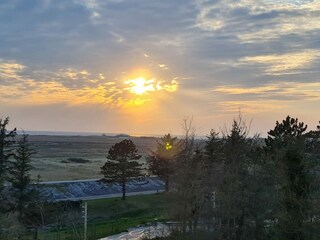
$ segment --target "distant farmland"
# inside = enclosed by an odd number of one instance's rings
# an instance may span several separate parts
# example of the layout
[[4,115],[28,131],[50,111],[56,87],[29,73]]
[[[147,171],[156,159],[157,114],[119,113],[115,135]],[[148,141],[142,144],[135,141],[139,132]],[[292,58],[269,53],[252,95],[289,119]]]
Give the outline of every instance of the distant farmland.
[[[108,149],[114,144],[124,139],[123,138],[104,136],[51,136],[29,135],[29,141],[37,152],[33,157],[33,164],[34,168],[31,173],[35,179],[39,173],[42,181],[61,180],[90,179],[100,178],[100,168],[105,162]],[[132,139],[137,146],[140,155],[147,156],[156,146],[156,138],[150,137],[132,137]],[[142,157],[141,161],[145,162],[145,157]]]

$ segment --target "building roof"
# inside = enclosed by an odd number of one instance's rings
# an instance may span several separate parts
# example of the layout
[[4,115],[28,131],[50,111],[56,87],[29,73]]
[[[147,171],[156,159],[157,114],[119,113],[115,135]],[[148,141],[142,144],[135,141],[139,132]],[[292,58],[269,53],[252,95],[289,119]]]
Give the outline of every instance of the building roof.
[[[110,184],[104,183],[95,178],[91,180],[61,181],[47,182],[42,182],[35,184],[36,188],[40,191],[41,196],[49,201],[67,201],[86,200],[107,198],[118,197],[122,196],[122,187],[118,184]],[[126,185],[126,195],[128,196],[132,195],[149,194],[164,191],[164,182],[157,177],[151,176],[152,177],[147,177],[143,180],[131,179]]]

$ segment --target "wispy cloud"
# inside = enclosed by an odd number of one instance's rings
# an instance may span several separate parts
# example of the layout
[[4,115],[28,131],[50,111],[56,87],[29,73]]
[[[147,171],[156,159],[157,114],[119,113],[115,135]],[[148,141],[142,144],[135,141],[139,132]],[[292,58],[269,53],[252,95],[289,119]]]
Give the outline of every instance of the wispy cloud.
[[14,61],[6,61],[2,59],[0,59],[0,83],[3,84],[4,84],[4,82],[10,83],[10,80],[15,79],[13,80],[17,80],[21,79],[20,75],[18,74],[27,67],[22,64],[20,64]]
[[[256,41],[271,41],[285,36],[292,35],[301,35],[305,34],[309,32],[320,31],[319,21],[320,21],[320,1],[264,1],[263,7],[258,10],[253,16],[260,16],[264,14],[270,14],[274,13],[273,17],[261,19],[267,21],[267,24],[262,28],[255,28],[246,32],[239,33],[238,36],[243,42],[250,42],[254,43]],[[254,9],[253,6],[252,4],[251,9]]]
[[264,0],[244,0],[234,1],[230,0],[220,1],[216,1],[194,0],[199,11],[197,17],[196,26],[203,30],[217,32],[225,34],[237,36],[243,43],[254,43],[257,41],[263,42],[270,41],[292,34],[301,35],[311,31],[320,31],[319,23],[320,19],[320,1],[286,1]]
[[[156,91],[161,92],[175,92],[178,87],[178,83],[176,79],[168,81],[152,79],[146,80],[140,78],[140,82],[134,79],[130,80],[123,79],[111,81],[102,74],[93,73],[83,69],[79,70],[72,68],[65,68],[54,71],[44,70],[35,70],[28,68],[28,71],[22,71],[28,67],[14,61],[7,61],[1,60],[0,65],[0,80],[5,80],[8,84],[0,83],[1,101],[8,100],[8,95],[15,96],[9,99],[10,101],[19,102],[26,104],[44,104],[65,103],[73,105],[76,104],[101,104],[107,107],[113,108],[115,107],[120,108],[132,105],[141,105],[152,100],[152,97],[147,93]],[[135,94],[142,95],[137,97]]]
[[99,4],[97,0],[74,0],[75,3],[81,5],[85,7],[90,11],[91,15],[91,19],[94,20],[97,18],[101,17],[100,16],[99,10],[100,10]]
[[213,15],[212,17],[214,11],[217,10],[217,2],[216,4],[214,0],[211,4],[210,1],[200,0],[196,0],[195,3],[196,6],[199,11],[199,12],[196,19],[196,26],[206,31],[215,31],[220,29],[224,27],[224,16],[218,13],[213,17]]
[[308,49],[310,50],[305,50],[301,52],[296,52],[284,54],[274,54],[268,55],[250,56],[239,59],[240,63],[245,64],[261,65],[261,66],[265,67],[265,73],[272,75],[279,75],[283,74],[288,73],[293,70],[303,70],[307,69],[316,61],[320,59],[320,50],[314,49]]
[[281,103],[279,103],[276,101],[252,101],[248,100],[246,101],[222,101],[218,103],[212,103],[212,106],[215,112],[219,114],[227,114],[234,115],[239,113],[239,111],[240,111],[245,114],[253,114],[267,112],[273,112],[282,110],[288,106],[285,102]]
[[320,82],[305,83],[301,82],[276,82],[274,83],[257,87],[252,87],[230,86],[221,86],[214,89],[213,91],[217,93],[221,93],[233,96],[238,95],[242,95],[244,101],[252,99],[256,101],[263,100],[268,100],[281,102],[282,101],[320,101]]

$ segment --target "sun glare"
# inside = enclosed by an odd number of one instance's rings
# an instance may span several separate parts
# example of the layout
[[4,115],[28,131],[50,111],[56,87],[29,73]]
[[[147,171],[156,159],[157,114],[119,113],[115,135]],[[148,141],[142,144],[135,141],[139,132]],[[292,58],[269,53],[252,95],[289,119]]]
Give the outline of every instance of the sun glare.
[[141,77],[134,79],[132,79],[125,81],[125,84],[129,85],[129,86],[128,90],[133,93],[138,95],[142,95],[150,91],[155,91],[154,81],[153,79],[147,80],[145,78]]

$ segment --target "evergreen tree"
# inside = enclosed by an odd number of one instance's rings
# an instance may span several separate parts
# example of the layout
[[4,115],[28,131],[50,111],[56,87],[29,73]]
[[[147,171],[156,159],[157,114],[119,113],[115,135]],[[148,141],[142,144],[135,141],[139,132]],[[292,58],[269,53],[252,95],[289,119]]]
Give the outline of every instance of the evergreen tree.
[[320,221],[316,220],[320,218],[320,200],[319,196],[320,192],[319,185],[320,187],[320,177],[319,173],[320,165],[320,125],[318,125],[316,130],[312,130],[305,134],[306,139],[307,153],[304,157],[308,160],[308,165],[309,169],[308,173],[309,177],[312,181],[310,183],[310,198],[308,210],[308,220],[306,224],[306,234],[307,234],[306,238],[312,239],[316,239],[320,234]]
[[142,164],[136,161],[136,160],[140,159],[141,155],[137,154],[138,151],[135,144],[130,140],[126,139],[116,144],[109,149],[107,157],[107,161],[101,168],[101,172],[104,176],[103,181],[111,184],[116,183],[120,184],[122,188],[122,199],[125,200],[126,196],[126,185],[127,181],[133,178],[143,177],[143,173]]
[[220,136],[219,138],[219,133],[218,133],[213,130],[212,129],[207,137],[207,141],[205,142],[204,153],[209,162],[209,164],[214,164],[217,160],[220,156],[221,158],[222,142]]
[[223,149],[222,147],[223,154],[220,160],[220,164],[222,176],[221,177],[222,181],[217,188],[218,188],[217,197],[218,204],[217,208],[221,210],[220,214],[222,225],[220,230],[222,238],[229,239],[245,239],[245,228],[247,225],[249,217],[249,211],[248,193],[249,193],[248,184],[250,177],[248,170],[249,170],[249,158],[250,146],[249,141],[247,138],[249,131],[245,123],[239,115],[239,119],[234,120],[230,130],[223,132]]
[[180,151],[181,145],[177,138],[173,137],[169,134],[165,134],[157,143],[157,147],[156,151],[151,153],[147,160],[150,172],[155,175],[159,176],[165,183],[165,191],[169,191],[169,184],[170,178],[174,173],[175,165],[175,161]]
[[7,166],[8,161],[11,156],[13,156],[13,150],[12,146],[15,142],[16,130],[16,128],[10,131],[6,130],[9,123],[9,118],[7,117],[4,119],[0,118],[0,194],[3,187],[3,182],[4,182],[6,178]]
[[288,116],[280,123],[277,121],[274,129],[268,132],[268,137],[266,140],[266,149],[271,156],[271,159],[274,165],[275,177],[275,185],[276,189],[279,189],[279,209],[277,217],[278,219],[278,231],[280,239],[301,240],[305,239],[304,230],[304,226],[306,222],[309,205],[310,190],[311,178],[310,180],[309,164],[306,157],[306,144],[305,133],[307,126],[302,122]]
[[7,129],[9,122],[9,118],[7,117],[4,119],[0,118],[0,204],[0,239],[2,234],[2,230],[3,223],[1,223],[6,221],[6,219],[3,219],[3,213],[9,211],[9,208],[10,202],[8,199],[8,192],[6,188],[5,190],[4,183],[7,179],[8,164],[8,160],[13,156],[13,146],[12,146],[15,142],[16,131],[15,127],[12,131],[7,130]]
[[9,179],[14,189],[14,196],[16,204],[16,208],[19,214],[19,220],[21,223],[26,211],[27,203],[33,198],[32,194],[33,190],[29,187],[32,181],[30,171],[32,168],[31,161],[31,157],[35,152],[30,145],[28,139],[28,135],[23,134],[21,138],[18,142],[18,147],[13,161],[10,162],[10,166],[9,171],[10,175]]
[[259,136],[248,138],[249,128],[239,114],[238,119],[234,119],[233,123],[230,129],[225,128],[220,138],[219,134],[212,130],[209,135],[204,147],[205,160],[206,164],[202,172],[209,180],[210,189],[208,192],[213,193],[212,200],[212,204],[207,204],[207,209],[206,213],[210,213],[213,232],[212,239],[267,239],[264,226],[266,201],[270,200],[265,197],[263,189],[260,185],[265,184],[265,178],[261,160],[262,150],[259,144]]

